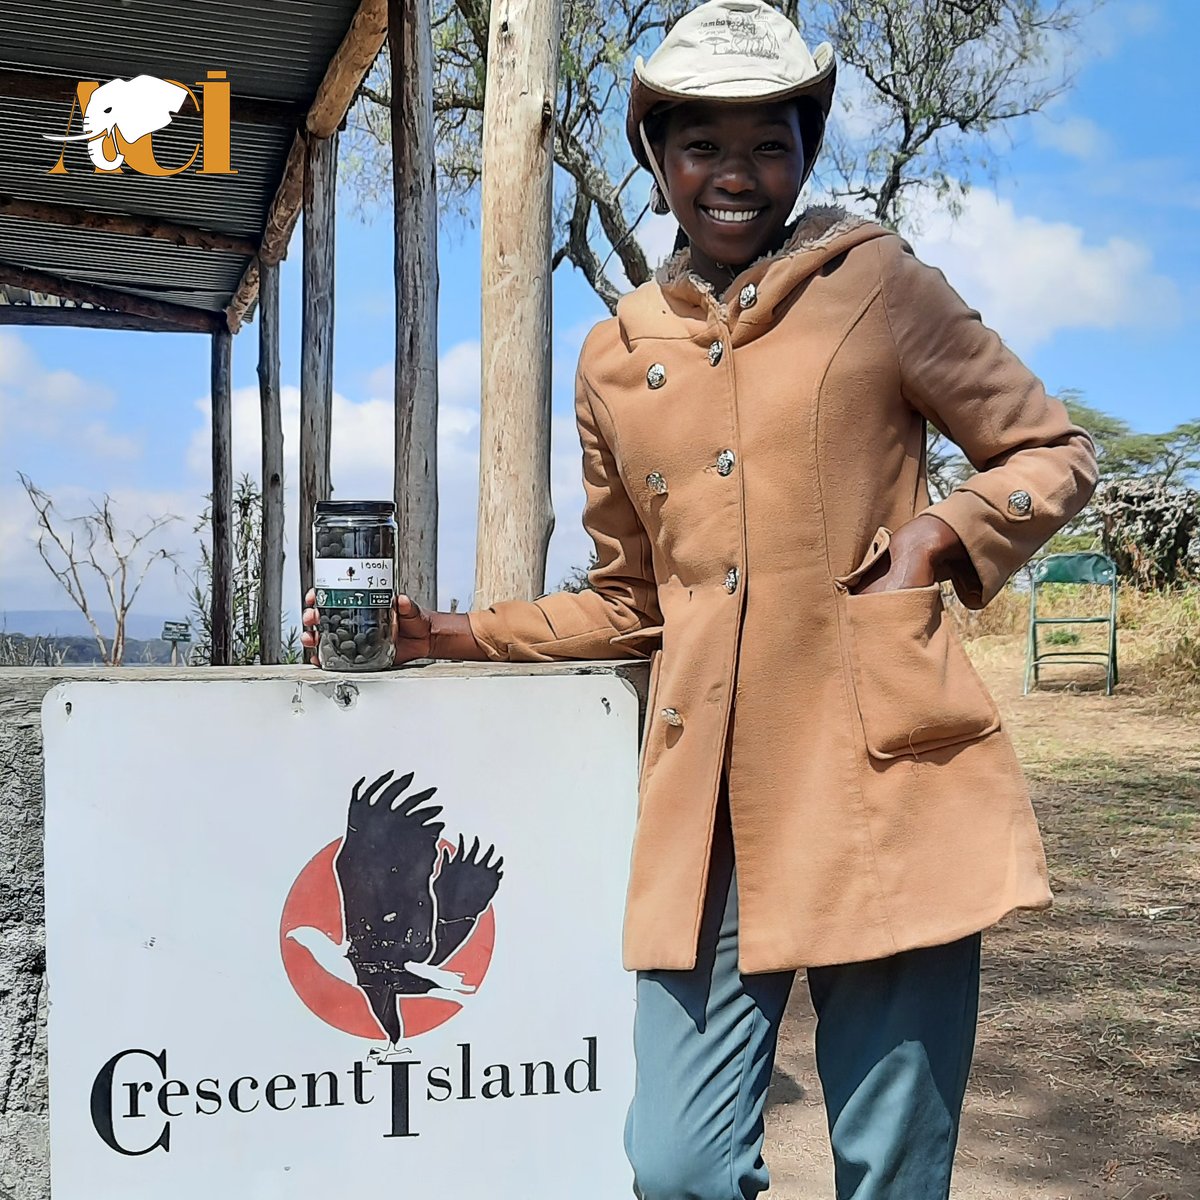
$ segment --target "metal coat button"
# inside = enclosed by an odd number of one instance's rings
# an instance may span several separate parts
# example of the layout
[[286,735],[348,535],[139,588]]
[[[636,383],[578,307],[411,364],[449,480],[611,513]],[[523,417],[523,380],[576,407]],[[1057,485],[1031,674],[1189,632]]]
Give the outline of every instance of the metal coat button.
[[676,727],[682,727],[684,723],[682,717],[676,709],[668,707],[662,709],[660,714],[663,720],[669,725]]
[[734,567],[729,569],[725,578],[724,584],[726,591],[732,594],[737,588],[740,578],[740,573],[738,568]]
[[709,346],[708,355],[710,365],[714,367],[718,365],[723,356],[724,350],[723,344],[720,340],[716,340]]
[[739,304],[742,309],[747,309],[751,308],[756,304],[758,297],[758,293],[756,285],[752,283],[747,283],[740,292],[739,299]]
[[667,494],[668,489],[666,481],[663,475],[657,471],[652,471],[646,477],[646,481],[647,485],[652,492],[657,495],[663,495]]
[[1028,515],[1032,508],[1032,497],[1026,490],[1017,490],[1010,494],[1008,501],[1008,509],[1011,514],[1018,516]]
[[660,363],[654,363],[649,368],[647,372],[646,378],[648,386],[652,389],[657,389],[662,387],[666,380],[666,368]]
[[731,449],[724,449],[718,456],[716,463],[718,473],[722,476],[727,476],[732,473],[737,458]]

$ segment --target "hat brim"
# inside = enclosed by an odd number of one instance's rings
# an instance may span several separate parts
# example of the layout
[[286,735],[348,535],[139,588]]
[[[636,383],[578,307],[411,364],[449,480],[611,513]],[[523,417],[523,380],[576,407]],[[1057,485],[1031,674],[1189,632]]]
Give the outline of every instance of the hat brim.
[[[766,104],[806,97],[813,99],[819,106],[822,116],[822,136],[832,104],[836,81],[836,60],[831,57],[829,62],[817,75],[801,84],[781,89],[767,89],[758,94],[720,95],[710,90],[703,93],[670,90],[647,82],[635,66],[626,123],[627,140],[638,163],[647,170],[652,169],[638,129],[652,111],[659,106],[708,101],[724,104]],[[805,178],[811,172],[812,162],[805,162]],[[819,135],[812,158],[823,138]]]

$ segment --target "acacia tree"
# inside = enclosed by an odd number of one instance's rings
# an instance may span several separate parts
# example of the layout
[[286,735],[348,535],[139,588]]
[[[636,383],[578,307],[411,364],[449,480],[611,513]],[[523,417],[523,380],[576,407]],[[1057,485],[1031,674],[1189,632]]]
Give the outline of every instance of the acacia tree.
[[[778,0],[777,6],[794,20],[803,14],[808,42],[833,41],[840,66],[840,97],[817,179],[818,186],[895,227],[905,226],[917,191],[931,188],[953,206],[973,179],[992,170],[997,156],[996,130],[1044,107],[1068,87],[1067,52],[1094,0],[821,0]],[[566,260],[578,268],[611,311],[623,289],[608,268],[614,256],[629,284],[647,281],[652,269],[634,233],[648,206],[621,129],[632,55],[646,52],[692,3],[688,0],[564,0],[555,154],[557,187],[555,268]],[[430,0],[435,46],[434,106],[441,204],[469,215],[478,183],[490,0]],[[389,194],[390,64],[382,54],[360,90],[345,144],[349,171],[367,205]]]
[[[37,486],[23,472],[18,476],[36,513],[38,528],[37,550],[50,571],[88,622],[105,665],[121,666],[125,653],[127,617],[149,572],[159,562],[174,562],[174,554],[156,544],[160,532],[179,518],[170,514],[149,520],[139,532],[119,528],[111,498],[107,493],[86,513],[77,517],[64,517],[56,511],[52,497]],[[114,622],[114,633],[111,641],[103,635],[88,588],[88,580],[102,584]]]
[[[824,0],[810,7],[825,37],[831,41],[848,78],[840,93],[840,112],[831,125],[824,179],[834,195],[863,203],[876,219],[895,227],[904,226],[912,211],[911,199],[922,189],[932,189],[954,209],[974,177],[994,171],[1000,146],[993,136],[1018,119],[1039,112],[1071,86],[1068,54],[1086,15],[1096,7],[1089,0],[874,0]],[[796,0],[781,6],[795,14]]]

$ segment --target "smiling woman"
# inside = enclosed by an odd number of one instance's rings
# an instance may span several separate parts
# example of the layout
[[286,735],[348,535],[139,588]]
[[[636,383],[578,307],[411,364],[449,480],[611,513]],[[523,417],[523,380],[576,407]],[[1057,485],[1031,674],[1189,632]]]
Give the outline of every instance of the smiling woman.
[[[436,614],[405,598],[396,605],[396,661],[432,656],[527,663],[642,655],[653,660],[624,938],[624,965],[637,971],[636,1088],[625,1131],[638,1200],[747,1200],[767,1189],[763,1112],[779,1028],[797,970],[804,969],[818,1018],[817,1052],[840,1200],[945,1200],[975,1032],[981,931],[1014,909],[1044,907],[1051,899],[1036,822],[1007,731],[944,613],[941,581],[978,609],[1087,501],[1097,477],[1092,442],[992,330],[892,231],[837,208],[813,207],[790,219],[820,144],[835,79],[831,46],[810,50],[788,19],[761,0],[711,0],[681,17],[649,60],[635,63],[627,123],[630,145],[684,231],[681,248],[585,340],[575,386],[588,529],[597,549],[586,589]],[[943,500],[930,503],[925,450],[927,422],[955,439],[978,473]]]
[[805,114],[812,129],[814,104],[810,101],[744,106],[698,101],[665,108],[648,134],[655,159],[662,164],[666,200],[691,244],[693,268],[715,286],[725,287],[739,271],[761,255],[777,250],[786,237],[788,223],[807,172],[805,146],[815,140],[804,136]]

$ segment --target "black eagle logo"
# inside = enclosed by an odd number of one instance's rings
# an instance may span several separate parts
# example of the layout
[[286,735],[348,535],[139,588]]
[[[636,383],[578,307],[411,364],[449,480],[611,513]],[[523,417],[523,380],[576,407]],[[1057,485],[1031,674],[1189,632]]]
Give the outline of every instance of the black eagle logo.
[[345,837],[333,863],[342,898],[345,940],[340,947],[311,926],[294,929],[286,935],[303,945],[326,971],[360,988],[394,1049],[404,1036],[400,999],[421,995],[456,1000],[475,991],[460,975],[442,966],[467,940],[498,890],[503,862],[492,845],[481,855],[478,837],[468,849],[461,834],[455,851],[439,845],[445,822],[437,820],[442,806],[425,804],[438,791],[434,786],[404,796],[415,776],[410,771],[394,781],[390,770],[362,792],[365,776],[354,785],[350,799]]

